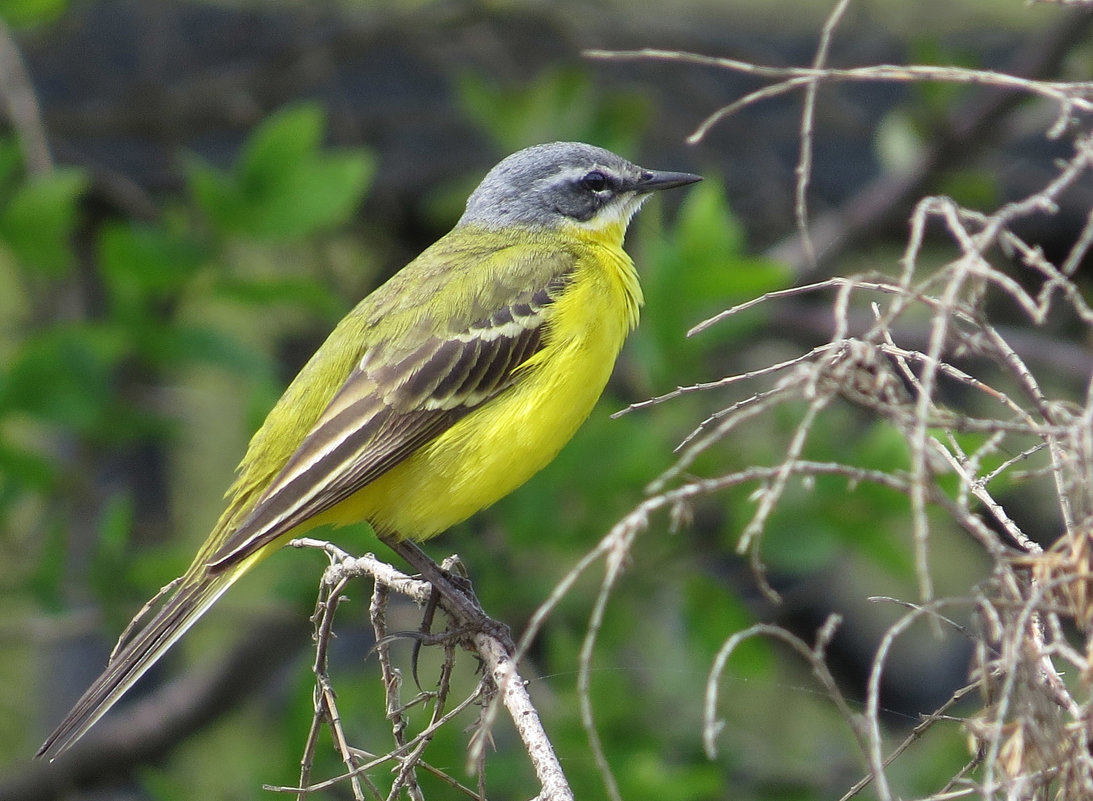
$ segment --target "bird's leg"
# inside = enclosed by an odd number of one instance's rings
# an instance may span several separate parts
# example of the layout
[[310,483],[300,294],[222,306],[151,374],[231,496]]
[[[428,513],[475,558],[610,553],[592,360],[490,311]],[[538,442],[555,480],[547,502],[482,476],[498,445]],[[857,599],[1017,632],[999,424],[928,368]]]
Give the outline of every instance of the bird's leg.
[[508,627],[489,617],[481,607],[468,580],[439,566],[412,541],[388,536],[381,536],[382,541],[398,554],[430,583],[443,601],[443,606],[454,618],[457,626],[482,631],[497,638],[511,655],[515,649]]
[[430,636],[435,613],[440,601],[439,590],[433,585],[427,602],[423,610],[422,619],[419,629],[419,637],[414,638],[411,657],[412,676],[418,689],[421,690],[421,686],[418,673],[419,655],[426,637]]

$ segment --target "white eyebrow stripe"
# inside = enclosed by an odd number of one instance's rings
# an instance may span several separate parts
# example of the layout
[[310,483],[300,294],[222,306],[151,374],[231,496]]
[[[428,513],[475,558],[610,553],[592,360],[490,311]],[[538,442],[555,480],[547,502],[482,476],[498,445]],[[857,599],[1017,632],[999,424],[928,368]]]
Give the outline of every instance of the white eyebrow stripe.
[[596,163],[586,166],[569,166],[539,180],[554,185],[575,182],[592,172],[598,170],[609,176],[617,178],[621,177],[617,172],[609,167]]

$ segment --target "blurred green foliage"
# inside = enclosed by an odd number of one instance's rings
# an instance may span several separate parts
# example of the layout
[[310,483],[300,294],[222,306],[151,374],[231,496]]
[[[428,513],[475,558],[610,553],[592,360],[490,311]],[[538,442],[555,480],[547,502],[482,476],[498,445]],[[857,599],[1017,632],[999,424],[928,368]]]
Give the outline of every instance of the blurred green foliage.
[[[347,307],[313,276],[250,274],[238,260],[240,250],[270,247],[287,239],[312,239],[345,222],[362,198],[373,164],[364,152],[332,153],[322,148],[323,112],[315,105],[300,105],[271,116],[250,138],[237,169],[224,175],[191,158],[188,176],[189,198],[168,198],[161,217],[153,222],[108,219],[95,226],[90,253],[80,253],[75,242],[76,229],[84,225],[80,204],[89,180],[78,168],[58,168],[45,175],[24,179],[15,142],[0,142],[0,266],[17,299],[7,307],[0,389],[0,523],[6,542],[28,537],[20,510],[38,509],[38,525],[51,530],[71,526],[72,506],[54,503],[55,496],[94,490],[94,463],[135,442],[172,442],[176,423],[149,394],[149,387],[169,386],[195,367],[210,367],[272,381],[271,354],[240,338],[235,327],[210,320],[199,310],[226,302],[241,316],[266,313],[272,303],[299,305],[313,312],[318,297],[338,315]],[[116,569],[122,569],[133,513],[118,515],[128,502],[122,496],[103,499],[99,549],[112,550],[117,558],[97,559],[110,569],[90,571],[107,588],[117,583]],[[37,585],[57,602],[63,571],[47,570],[56,583]],[[38,536],[26,540],[36,554]]]
[[531,81],[515,86],[505,86],[477,73],[465,72],[459,76],[456,87],[464,110],[497,144],[501,152],[508,153],[536,143],[550,141],[584,141],[594,143],[619,153],[635,153],[651,112],[647,96],[631,91],[605,91],[594,86],[586,70],[570,66],[546,70]]
[[68,243],[76,219],[77,203],[87,184],[87,177],[80,168],[62,167],[25,181],[19,179],[20,166],[19,153],[15,143],[8,139],[0,149],[0,191],[4,195],[3,210],[0,219],[0,236],[16,258],[32,270],[55,275],[65,272],[72,265],[72,256]]
[[257,127],[251,135],[234,168],[226,172],[215,169],[196,158],[189,159],[189,179],[194,198],[210,223],[223,235],[236,235],[272,241],[310,236],[346,222],[358,206],[373,169],[373,160],[362,152],[333,153],[320,148],[324,134],[324,116],[320,107],[308,104],[284,110]]

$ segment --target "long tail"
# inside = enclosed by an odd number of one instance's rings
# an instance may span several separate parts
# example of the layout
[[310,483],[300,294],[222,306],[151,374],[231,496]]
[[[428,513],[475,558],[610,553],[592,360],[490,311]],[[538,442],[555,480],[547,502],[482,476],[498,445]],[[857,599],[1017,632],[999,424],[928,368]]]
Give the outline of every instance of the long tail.
[[48,756],[52,760],[67,750],[89,730],[165,653],[239,577],[260,560],[264,554],[259,552],[221,572],[211,572],[203,565],[194,565],[181,580],[178,586],[159,610],[113,654],[105,670],[86,691],[66,717],[48,737],[37,752],[36,757]]

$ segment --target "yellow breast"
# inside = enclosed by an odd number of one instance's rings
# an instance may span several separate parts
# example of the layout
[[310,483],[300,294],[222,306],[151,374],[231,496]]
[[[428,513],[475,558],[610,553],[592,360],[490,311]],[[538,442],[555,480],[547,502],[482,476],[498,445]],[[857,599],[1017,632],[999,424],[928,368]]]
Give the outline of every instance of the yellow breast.
[[522,381],[477,409],[407,459],[323,516],[323,522],[346,523],[367,519],[377,528],[416,540],[426,539],[461,521],[513,491],[552,460],[587,417],[604,389],[627,333],[636,325],[642,297],[634,266],[617,240],[578,229],[565,237],[578,256],[574,277],[563,294],[550,306],[544,345],[527,363]]

